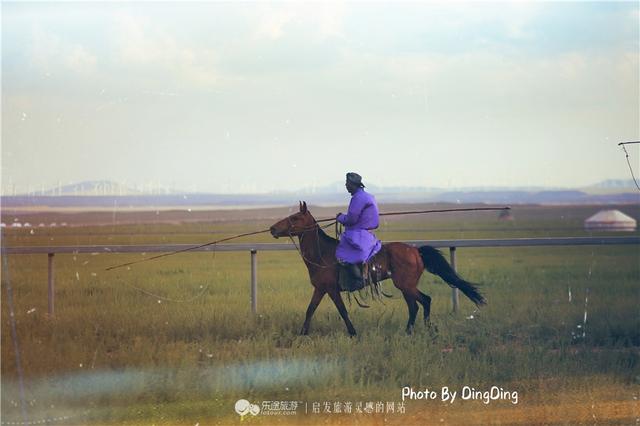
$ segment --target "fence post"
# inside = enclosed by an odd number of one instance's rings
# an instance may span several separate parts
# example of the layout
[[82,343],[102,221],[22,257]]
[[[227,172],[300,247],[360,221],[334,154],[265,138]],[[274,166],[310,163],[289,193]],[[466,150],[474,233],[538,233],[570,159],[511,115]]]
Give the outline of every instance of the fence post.
[[53,318],[54,316],[54,271],[54,253],[48,253],[48,312],[50,317]]
[[[453,312],[457,312],[458,311],[459,301],[459,292],[457,288],[452,288],[452,296]],[[450,247],[450,260],[451,266],[454,271],[456,271],[456,247]]]
[[253,249],[251,251],[251,305],[252,313],[255,314],[257,313],[257,250]]

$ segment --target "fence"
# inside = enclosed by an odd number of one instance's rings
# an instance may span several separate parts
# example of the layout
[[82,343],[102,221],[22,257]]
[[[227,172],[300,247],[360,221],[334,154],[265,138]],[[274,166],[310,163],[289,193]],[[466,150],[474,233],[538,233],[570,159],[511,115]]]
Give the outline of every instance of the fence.
[[[485,239],[463,240],[406,240],[401,242],[417,247],[427,245],[438,248],[449,248],[451,266],[456,269],[456,249],[474,247],[559,246],[606,245],[640,245],[640,237],[575,237],[551,238]],[[1,252],[3,256],[10,255],[33,254],[48,254],[48,311],[50,316],[54,317],[55,281],[54,254],[109,253],[167,253],[185,249],[196,245],[184,244],[172,245],[114,245],[104,246],[2,247]],[[293,244],[255,243],[251,244],[222,244],[203,247],[186,252],[237,251],[250,252],[251,280],[251,305],[253,314],[257,313],[257,251],[276,251],[297,250]],[[453,311],[458,311],[458,289],[452,289],[452,296]]]

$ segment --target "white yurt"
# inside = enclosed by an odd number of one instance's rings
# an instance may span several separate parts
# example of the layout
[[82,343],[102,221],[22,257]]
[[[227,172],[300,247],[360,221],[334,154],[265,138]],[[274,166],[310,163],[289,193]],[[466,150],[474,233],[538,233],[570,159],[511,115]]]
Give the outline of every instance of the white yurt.
[[585,230],[596,231],[635,231],[637,224],[636,220],[618,210],[602,210],[585,220],[584,224]]

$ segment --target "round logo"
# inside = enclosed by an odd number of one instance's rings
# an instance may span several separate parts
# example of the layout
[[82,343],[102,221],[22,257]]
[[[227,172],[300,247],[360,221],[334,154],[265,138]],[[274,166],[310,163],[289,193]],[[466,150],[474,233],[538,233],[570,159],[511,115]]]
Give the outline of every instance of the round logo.
[[256,404],[252,404],[248,400],[242,399],[235,402],[235,409],[236,413],[242,417],[250,413],[254,416],[258,415],[260,412],[260,407]]
[[240,416],[244,416],[250,412],[251,406],[250,402],[244,399],[239,399],[235,404],[235,410]]

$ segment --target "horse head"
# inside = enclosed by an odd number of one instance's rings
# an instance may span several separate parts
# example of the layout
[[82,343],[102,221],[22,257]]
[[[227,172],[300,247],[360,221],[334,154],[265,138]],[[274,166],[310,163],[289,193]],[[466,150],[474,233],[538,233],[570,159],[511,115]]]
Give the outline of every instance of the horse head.
[[270,227],[270,232],[272,236],[276,238],[288,236],[298,236],[302,234],[306,231],[313,228],[317,223],[307,208],[306,202],[299,202],[299,211],[279,221]]

